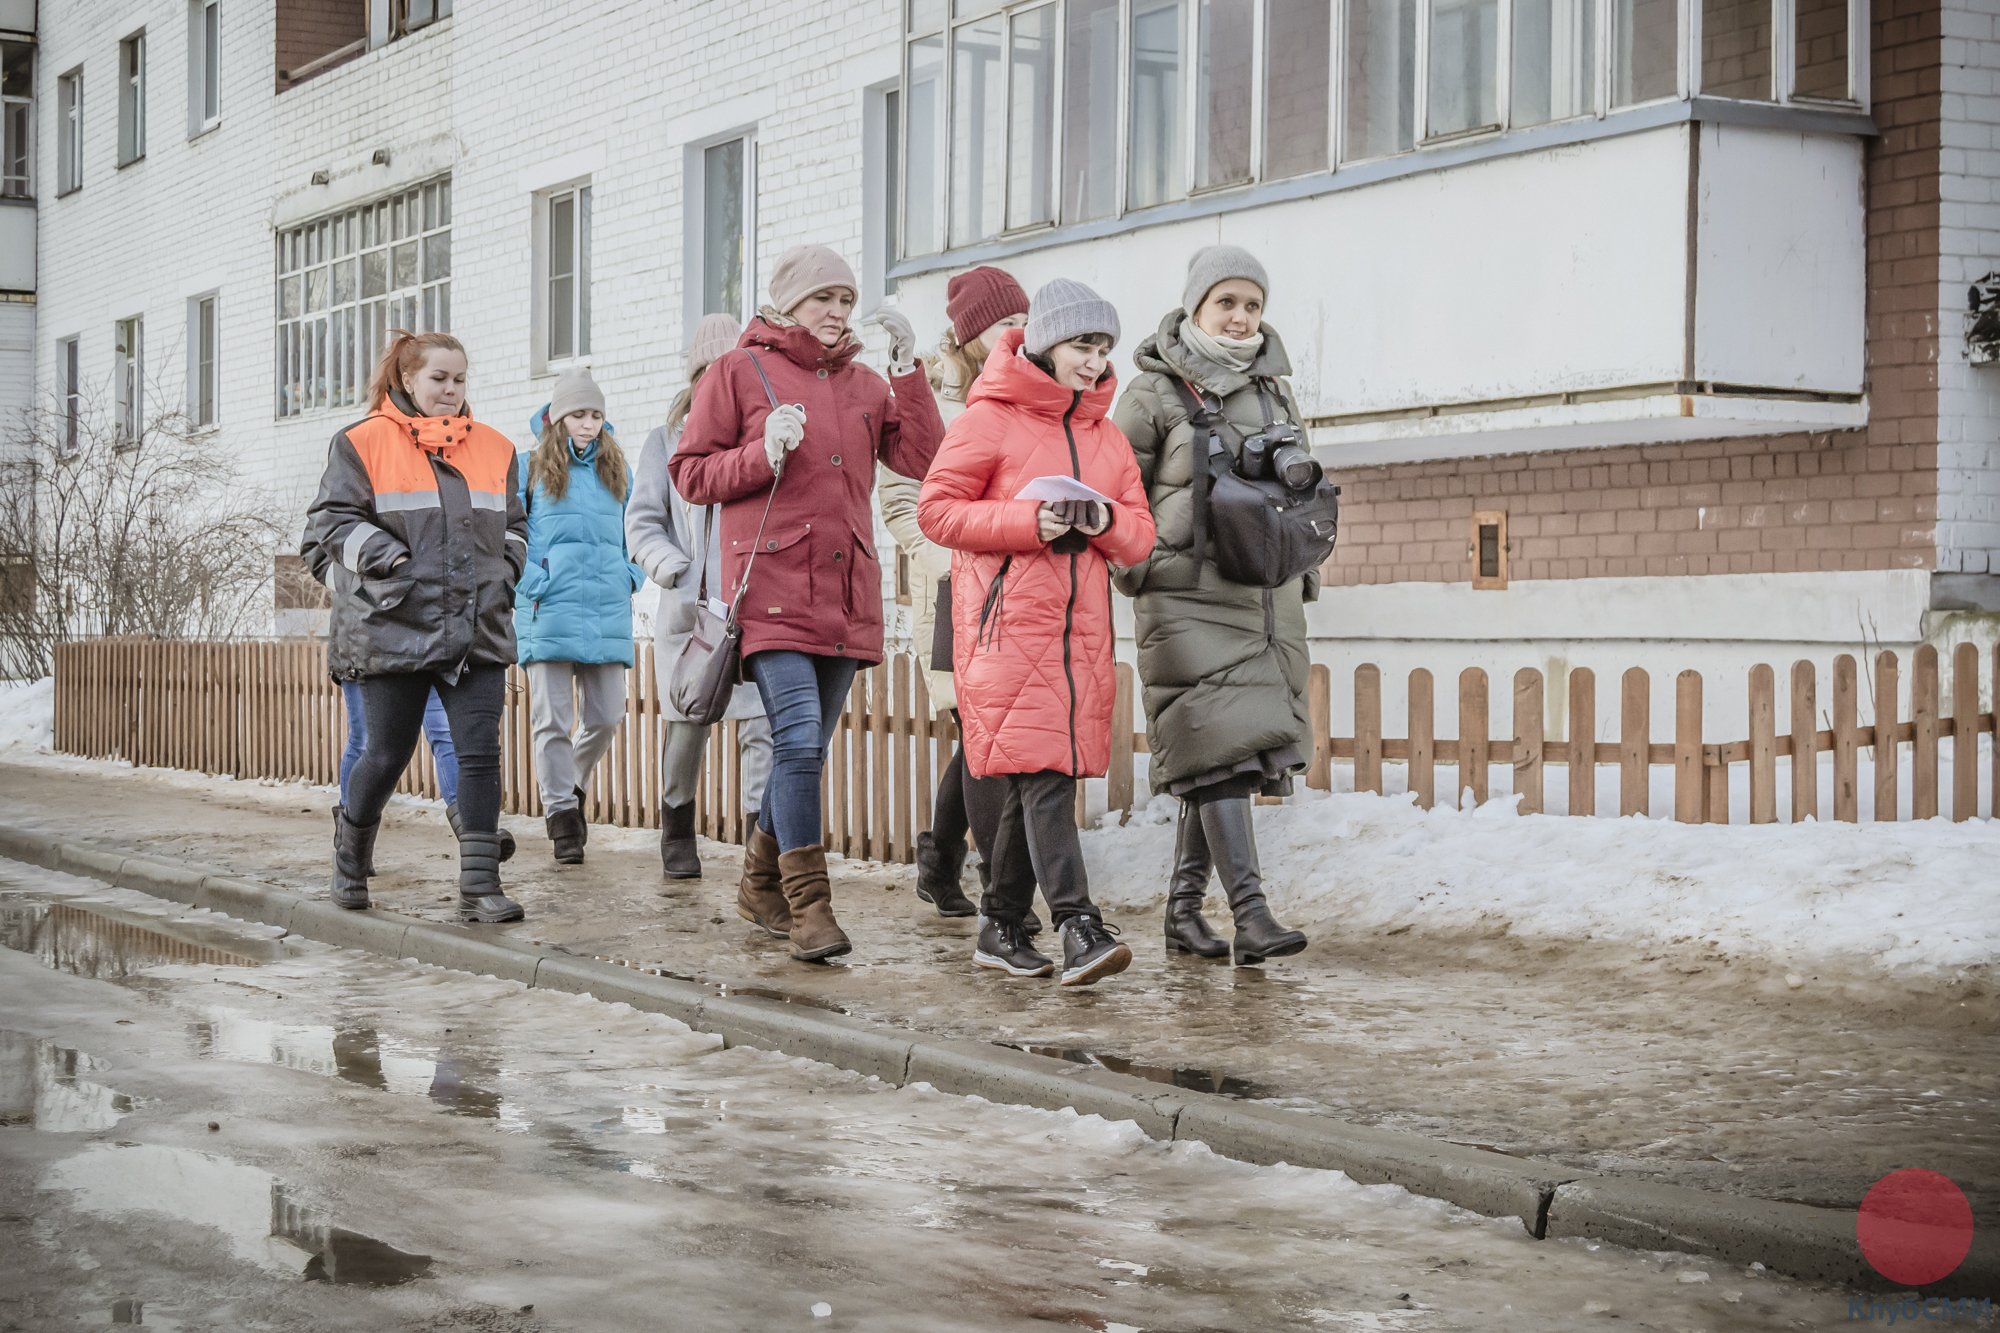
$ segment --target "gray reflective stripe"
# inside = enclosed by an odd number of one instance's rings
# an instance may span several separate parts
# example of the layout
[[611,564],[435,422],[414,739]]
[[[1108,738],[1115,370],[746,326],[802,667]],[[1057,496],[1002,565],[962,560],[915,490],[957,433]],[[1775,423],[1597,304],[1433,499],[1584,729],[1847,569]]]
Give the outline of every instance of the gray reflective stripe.
[[468,491],[469,504],[472,508],[493,511],[504,511],[506,507],[506,496],[504,492],[490,492]]
[[509,531],[506,535],[507,540],[518,542],[526,547],[528,543],[524,537],[513,532]]
[[364,521],[355,523],[342,545],[340,563],[358,574],[360,570],[359,560],[363,549],[370,539],[377,536],[387,537],[387,533],[374,525]]
[[373,504],[377,512],[388,513],[441,508],[439,494],[434,490],[412,492],[378,493]]

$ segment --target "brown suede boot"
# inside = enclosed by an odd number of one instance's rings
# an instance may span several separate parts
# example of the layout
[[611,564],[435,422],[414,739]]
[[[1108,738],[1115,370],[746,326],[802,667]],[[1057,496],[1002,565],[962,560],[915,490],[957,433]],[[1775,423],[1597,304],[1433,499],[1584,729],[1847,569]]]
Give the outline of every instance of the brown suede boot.
[[739,884],[738,903],[739,915],[775,938],[788,939],[792,924],[791,912],[784,893],[779,865],[779,848],[775,837],[753,824],[745,849],[743,874]]
[[777,860],[782,871],[784,895],[790,908],[792,956],[799,961],[819,961],[851,952],[851,943],[834,918],[831,903],[831,893],[823,845],[812,845],[781,854]]

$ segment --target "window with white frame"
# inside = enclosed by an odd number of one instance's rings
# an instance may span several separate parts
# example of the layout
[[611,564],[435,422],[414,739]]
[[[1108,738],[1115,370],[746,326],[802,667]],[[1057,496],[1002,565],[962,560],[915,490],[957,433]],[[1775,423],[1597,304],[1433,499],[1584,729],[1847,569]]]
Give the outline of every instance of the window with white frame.
[[219,389],[218,366],[218,296],[211,292],[190,299],[186,344],[188,353],[187,390],[187,410],[191,425],[204,428],[214,426],[218,419]]
[[33,194],[32,169],[34,158],[33,123],[33,66],[35,49],[32,43],[0,41],[0,198],[31,198]]
[[189,136],[193,137],[215,127],[220,118],[220,0],[189,0]]
[[82,411],[82,389],[80,369],[80,339],[73,336],[59,341],[55,344],[60,401],[61,421],[60,428],[62,453],[73,454],[79,449]]
[[276,415],[289,418],[312,410],[358,406],[388,330],[448,331],[450,327],[450,271],[451,181],[444,177],[315,221],[281,230],[277,235]]
[[116,322],[114,328],[114,372],[113,379],[115,424],[120,444],[134,444],[141,438],[144,425],[144,393],[145,389],[143,348],[144,330],[143,317],[136,316]]
[[58,78],[58,195],[79,189],[83,179],[82,143],[83,139],[83,70],[79,67]]
[[754,312],[756,299],[753,259],[756,176],[754,136],[745,134],[703,146],[695,151],[689,192],[700,227],[695,247],[699,272],[698,309],[689,312],[691,324],[705,313],[725,313],[746,324]]
[[1694,97],[1862,107],[1866,0],[905,0],[900,256],[910,258],[985,242],[1031,228],[1099,220],[1178,201],[1197,193],[1329,171],[1471,137],[1603,115],[1649,102]]
[[146,155],[146,37],[143,29],[121,41],[119,51],[119,139],[118,160],[120,167],[141,159]]
[[375,0],[367,6],[370,26],[369,42],[371,46],[379,46],[421,30],[453,14],[453,0]]
[[590,246],[591,186],[577,183],[538,196],[537,259],[542,281],[537,301],[541,336],[536,350],[538,367],[590,354]]

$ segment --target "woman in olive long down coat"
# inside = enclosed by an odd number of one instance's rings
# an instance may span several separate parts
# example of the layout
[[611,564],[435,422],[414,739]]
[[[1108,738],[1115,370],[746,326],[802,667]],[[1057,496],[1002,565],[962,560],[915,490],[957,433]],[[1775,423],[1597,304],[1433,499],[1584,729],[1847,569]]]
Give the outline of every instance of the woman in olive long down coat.
[[1296,404],[1284,379],[1291,367],[1280,338],[1261,319],[1269,282],[1259,261],[1236,246],[1210,246],[1192,258],[1183,303],[1134,354],[1138,370],[1114,416],[1134,449],[1158,530],[1154,550],[1145,563],[1113,573],[1116,585],[1134,600],[1139,672],[1148,727],[1152,788],[1182,800],[1164,929],[1168,951],[1217,958],[1233,953],[1200,913],[1211,870],[1218,871],[1235,920],[1234,961],[1246,965],[1303,950],[1307,937],[1276,922],[1266,905],[1252,828],[1252,795],[1288,793],[1292,774],[1304,768],[1311,750],[1306,692],[1309,670],[1304,604],[1318,595],[1317,572],[1270,591],[1233,582],[1217,571],[1212,546],[1193,551],[1194,482],[1209,436],[1192,423],[1182,384],[1222,406],[1221,443],[1234,460],[1245,438],[1260,433],[1268,420],[1290,421],[1305,438]]

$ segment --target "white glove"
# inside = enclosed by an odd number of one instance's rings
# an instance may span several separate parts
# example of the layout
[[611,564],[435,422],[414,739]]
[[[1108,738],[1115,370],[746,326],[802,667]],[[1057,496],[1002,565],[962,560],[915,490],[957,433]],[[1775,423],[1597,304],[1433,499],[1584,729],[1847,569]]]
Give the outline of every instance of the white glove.
[[807,415],[801,404],[782,404],[773,408],[764,421],[764,448],[769,462],[775,474],[780,470],[785,456],[803,440]]
[[890,341],[889,356],[891,374],[907,374],[914,366],[915,333],[907,317],[898,308],[882,307],[873,317],[872,321],[884,330]]

